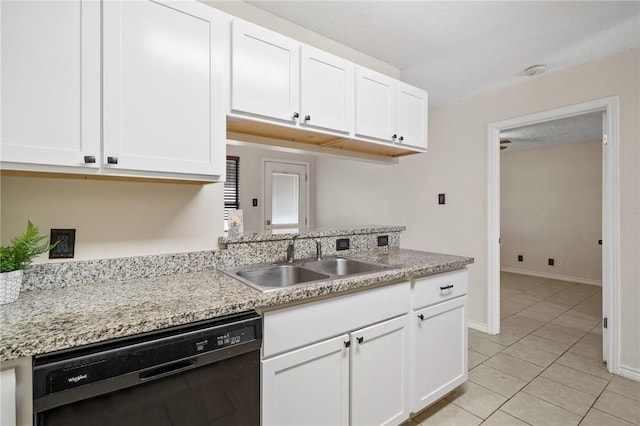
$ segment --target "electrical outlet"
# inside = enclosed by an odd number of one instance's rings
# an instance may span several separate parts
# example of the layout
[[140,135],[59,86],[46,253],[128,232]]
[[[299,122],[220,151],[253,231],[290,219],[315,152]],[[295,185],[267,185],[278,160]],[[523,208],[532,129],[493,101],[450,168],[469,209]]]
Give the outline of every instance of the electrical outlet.
[[438,193],[438,204],[440,205],[444,205],[445,203],[445,195],[444,193],[440,193],[439,195]]
[[549,258],[548,261],[548,265],[550,266],[554,266],[555,262],[556,261],[552,258]]
[[381,236],[377,236],[377,246],[388,246],[388,235],[379,235]]
[[518,255],[518,262],[523,262],[523,255]]
[[562,260],[560,259],[556,259],[556,265],[557,267],[561,267],[562,265]]
[[339,251],[344,250],[348,250],[350,247],[350,242],[348,238],[344,238],[340,239],[337,239],[336,242],[336,250]]
[[49,259],[62,258],[73,258],[75,249],[75,237],[76,229],[51,229],[50,234],[50,243],[53,244],[57,242],[56,246],[49,251]]

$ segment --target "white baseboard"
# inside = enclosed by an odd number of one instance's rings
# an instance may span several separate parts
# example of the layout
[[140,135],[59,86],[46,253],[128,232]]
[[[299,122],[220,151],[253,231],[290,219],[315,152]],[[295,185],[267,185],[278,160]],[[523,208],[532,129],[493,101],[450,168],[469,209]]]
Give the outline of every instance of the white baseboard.
[[525,270],[509,267],[501,267],[501,271],[506,272],[525,275],[534,276],[542,278],[555,279],[555,280],[566,281],[584,284],[598,286],[603,286],[601,281],[578,277],[574,277],[543,272],[535,271]]
[[640,382],[640,369],[638,369],[626,366],[620,365],[619,371],[619,375]]
[[471,328],[480,331],[484,333],[487,333],[488,328],[486,324],[475,322],[477,321],[468,320],[467,324],[469,328]]

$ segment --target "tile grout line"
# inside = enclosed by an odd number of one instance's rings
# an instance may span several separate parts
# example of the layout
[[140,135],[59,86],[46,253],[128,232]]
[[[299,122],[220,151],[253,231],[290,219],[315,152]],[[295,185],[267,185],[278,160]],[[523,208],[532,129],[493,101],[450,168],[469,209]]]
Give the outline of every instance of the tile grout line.
[[[535,396],[525,391],[524,389],[537,378],[539,377],[553,365],[563,356],[567,353],[587,335],[594,329],[599,325],[597,324],[579,337],[579,339],[565,350],[560,355],[552,354],[549,352],[539,349],[543,352],[556,356],[555,360],[550,364],[545,367],[534,377],[526,383],[526,384],[499,406],[486,418],[488,418],[496,412],[500,410],[503,406],[507,404],[510,400],[521,392],[523,392],[532,397],[548,403],[558,408],[581,417],[579,424],[583,422],[584,419],[591,409],[597,409],[593,407],[597,401],[602,394],[607,388],[613,378],[613,376],[607,380],[602,378],[583,371],[574,369],[563,365],[565,367],[570,368],[573,370],[590,375],[590,376],[600,378],[607,381],[607,383],[602,390],[594,400],[594,401],[589,407],[584,415],[578,414],[572,411]],[[567,305],[570,308],[555,316],[550,320],[546,322],[542,325],[515,341],[509,345],[503,345],[506,347],[504,349],[493,355],[471,369],[472,370],[479,366],[484,364],[498,354],[504,352],[504,350],[526,338],[526,337],[532,335],[536,331],[550,323],[554,320],[563,315],[574,308],[595,295],[596,293],[571,306]],[[528,309],[538,303],[540,303],[549,299],[564,291],[568,290],[576,286],[578,284],[574,284],[574,285],[560,292],[550,296],[535,303],[535,304],[525,308],[505,318],[500,320],[501,322],[511,316],[516,315],[524,310]],[[525,423],[530,424],[522,419],[505,411],[502,411],[507,414]],[[562,383],[556,381],[550,378],[544,377],[545,379],[550,380],[561,385],[566,386],[572,389],[575,389]],[[474,384],[490,391],[499,395],[498,393],[479,384],[473,382]],[[517,357],[513,357],[519,360],[541,367],[536,364],[526,360],[523,360]],[[497,369],[499,371],[504,374],[517,378],[514,376],[501,370]],[[542,285],[534,287],[534,289]],[[544,337],[536,336],[539,337],[544,339]],[[504,355],[511,356],[505,353]],[[512,296],[518,295],[517,293]],[[500,303],[503,303],[502,299]],[[575,318],[575,316],[569,315]],[[576,389],[576,391],[582,392],[580,391]],[[615,416],[613,417],[620,418]]]

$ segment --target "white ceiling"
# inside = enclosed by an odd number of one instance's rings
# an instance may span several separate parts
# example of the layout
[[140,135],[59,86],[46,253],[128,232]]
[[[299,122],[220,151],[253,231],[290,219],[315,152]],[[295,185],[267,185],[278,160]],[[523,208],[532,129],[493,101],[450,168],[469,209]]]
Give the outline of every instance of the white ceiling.
[[511,140],[512,143],[506,145],[507,149],[501,152],[510,151],[520,149],[539,147],[556,144],[595,141],[602,139],[602,112],[593,112],[574,116],[521,127],[507,130],[501,132],[500,138]]
[[550,73],[640,46],[640,1],[382,1],[281,1],[255,0],[248,2],[260,8],[401,69],[401,80],[428,90],[430,106],[446,103],[524,80],[523,69],[536,64],[546,64]]

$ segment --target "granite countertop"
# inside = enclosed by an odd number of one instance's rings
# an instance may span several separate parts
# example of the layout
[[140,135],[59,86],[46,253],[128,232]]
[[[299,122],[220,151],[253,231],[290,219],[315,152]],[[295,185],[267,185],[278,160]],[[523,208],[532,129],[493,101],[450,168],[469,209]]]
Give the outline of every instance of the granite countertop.
[[0,361],[35,355],[221,316],[253,309],[267,308],[328,294],[341,292],[438,272],[460,268],[473,262],[473,258],[401,249],[392,249],[387,252],[362,253],[349,256],[391,265],[399,268],[357,276],[353,276],[291,289],[262,293],[216,270],[170,275],[159,277],[109,282],[83,286],[23,292],[17,302],[0,306]]
[[296,232],[292,232],[282,233],[271,231],[241,235],[234,237],[223,236],[218,238],[218,243],[223,246],[230,244],[252,242],[290,240],[295,237],[298,238],[311,238],[330,237],[355,234],[380,233],[389,232],[401,232],[407,229],[405,226],[360,225],[362,226],[344,227],[301,228]]

